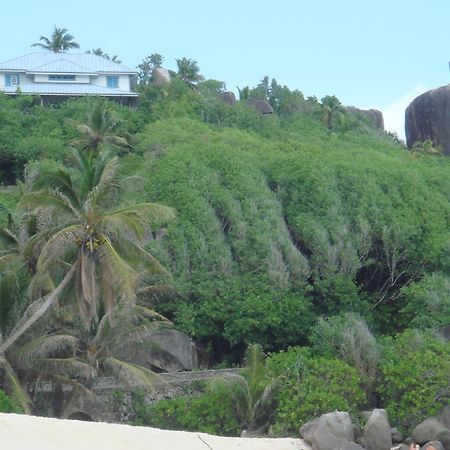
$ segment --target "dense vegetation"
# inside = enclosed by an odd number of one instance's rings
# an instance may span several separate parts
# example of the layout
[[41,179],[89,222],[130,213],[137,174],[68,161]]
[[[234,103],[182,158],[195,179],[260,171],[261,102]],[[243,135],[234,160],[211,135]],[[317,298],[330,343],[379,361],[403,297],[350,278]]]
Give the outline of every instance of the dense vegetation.
[[[115,346],[131,328],[121,327],[124,302],[136,316],[125,324],[129,327],[171,326],[168,320],[198,342],[204,366],[240,364],[247,346],[256,343],[272,355],[262,366],[267,380],[254,384],[264,388],[275,379],[269,413],[251,419],[234,409],[233,389],[209,387],[204,397],[162,403],[151,413],[144,406],[139,410],[142,423],[219,432],[217,423],[226,424],[221,432],[232,434],[244,427],[254,428],[270,421],[274,434],[292,433],[308,418],[337,408],[357,412],[361,407],[385,406],[398,425],[407,429],[448,401],[448,346],[432,333],[448,323],[450,303],[450,161],[438,155],[408,152],[395,137],[374,129],[369,120],[348,113],[334,96],[312,99],[266,78],[254,89],[240,89],[241,100],[232,107],[218,97],[225,86],[216,80],[201,81],[193,61],[183,59],[171,84],[155,88],[148,74],[141,74],[140,107],[133,111],[90,99],[72,100],[56,107],[42,108],[30,97],[0,98],[0,178],[4,186],[0,193],[2,227],[0,323],[4,342],[32,312],[29,303],[49,298],[67,277],[65,301],[31,325],[7,351],[4,367],[15,367],[24,380],[28,369],[48,374],[56,356],[61,359],[60,374],[87,373],[99,364],[117,374],[125,366],[115,358]],[[122,257],[104,267],[104,256],[69,285],[69,267],[86,265],[86,252],[104,252],[106,242],[111,244],[109,255]],[[266,100],[276,113],[265,117],[246,104],[248,97]],[[428,386],[414,369],[423,366],[434,371]],[[83,227],[88,222],[95,228],[87,247]],[[117,277],[112,290],[102,280],[114,273]],[[143,276],[142,255],[153,271]],[[407,348],[413,334],[422,347]],[[53,341],[35,342],[43,332]],[[411,375],[406,393],[403,373]],[[127,367],[147,379],[151,374]],[[211,420],[199,419],[206,409]],[[126,214],[117,221],[116,210]],[[155,58],[142,67],[151,68]],[[86,351],[95,345],[94,355]]]

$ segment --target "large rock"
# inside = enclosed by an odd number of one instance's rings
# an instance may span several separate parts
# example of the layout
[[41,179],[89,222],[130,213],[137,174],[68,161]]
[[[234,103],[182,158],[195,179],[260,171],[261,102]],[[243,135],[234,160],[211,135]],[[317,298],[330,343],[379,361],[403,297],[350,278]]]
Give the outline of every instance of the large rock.
[[407,108],[405,114],[405,127],[407,144],[410,149],[417,142],[421,143],[427,140],[431,140],[435,146],[441,145],[445,155],[450,156],[450,84],[428,91],[414,99]]
[[418,424],[413,431],[412,436],[415,441],[421,445],[434,439],[435,439],[439,432],[447,428],[439,419],[435,417],[431,417]]
[[441,442],[437,440],[433,440],[433,441],[428,442],[422,446],[421,450],[444,450],[444,448]]
[[152,83],[157,86],[161,86],[170,83],[171,79],[170,74],[168,70],[164,68],[155,68],[153,72],[153,78]]
[[392,440],[391,429],[386,411],[382,409],[374,409],[367,422],[364,428],[363,439],[364,447],[368,450],[389,450],[392,446]]
[[374,129],[384,130],[384,120],[382,112],[378,110],[374,109],[365,110],[352,106],[347,106],[345,109],[349,112],[357,116],[361,116],[368,119]]
[[345,412],[337,411],[325,414],[301,427],[300,433],[304,440],[312,446],[314,450],[334,450],[342,446],[348,442],[354,441],[354,435],[353,426],[349,414]]
[[119,355],[120,359],[147,367],[158,372],[176,372],[198,368],[198,358],[196,346],[188,336],[176,330],[170,329],[164,329],[150,332],[145,339],[152,343],[140,349],[134,354],[124,353]]
[[263,100],[255,99],[248,99],[246,103],[247,103],[247,105],[253,108],[260,113],[264,115],[272,114],[275,112],[274,111],[271,105],[267,102]]
[[219,94],[219,98],[229,105],[231,106],[235,105],[237,101],[236,97],[234,93],[230,91],[224,91]]
[[445,450],[450,450],[450,430],[448,429],[442,429],[436,434],[435,439],[440,442],[441,442]]

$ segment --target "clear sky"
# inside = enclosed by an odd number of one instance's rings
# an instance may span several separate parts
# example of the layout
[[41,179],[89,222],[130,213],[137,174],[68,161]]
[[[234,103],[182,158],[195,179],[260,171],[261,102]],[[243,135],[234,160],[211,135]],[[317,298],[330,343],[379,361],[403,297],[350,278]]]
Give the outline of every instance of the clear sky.
[[29,47],[42,35],[50,37],[54,25],[67,28],[84,50],[99,47],[112,55],[117,54],[128,67],[136,67],[150,53],[161,53],[165,58],[165,67],[175,68],[175,58],[186,57],[196,59],[204,77],[225,81],[229,89],[236,91],[236,86],[255,86],[265,74],[292,89],[299,89],[307,96],[336,95],[344,104],[367,108],[381,109],[385,116],[386,127],[403,135],[404,108],[414,97],[427,90],[449,83],[450,35],[450,0],[369,0],[239,0],[177,0],[157,1],[79,0],[71,2],[22,0],[21,2],[4,1],[1,8],[0,47],[0,62],[37,50]]

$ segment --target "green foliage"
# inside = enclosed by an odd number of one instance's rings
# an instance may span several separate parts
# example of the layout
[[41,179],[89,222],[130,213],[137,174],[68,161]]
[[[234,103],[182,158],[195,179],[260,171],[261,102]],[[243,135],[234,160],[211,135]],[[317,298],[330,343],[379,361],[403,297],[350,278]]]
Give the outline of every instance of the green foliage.
[[0,389],[0,412],[5,413],[14,413],[18,414],[22,412],[22,410],[5,394],[3,390]]
[[450,344],[428,333],[410,330],[391,338],[385,338],[383,356],[380,367],[379,391],[384,406],[392,423],[410,433],[411,429],[426,418],[435,414],[444,406],[449,404],[450,368]]
[[435,329],[441,326],[447,326],[450,322],[450,278],[441,273],[434,273],[431,275],[427,275],[421,280],[402,289],[403,302],[405,305],[401,311],[404,322],[407,326],[424,329]]
[[293,347],[287,351],[272,355],[268,360],[268,367],[270,375],[281,378],[275,396],[277,407],[274,418],[273,430],[275,434],[296,433],[299,426],[317,416],[336,410],[347,411],[351,414],[360,410],[365,404],[365,395],[360,386],[361,380],[355,369],[340,360],[321,357],[312,357],[306,349]]
[[234,414],[232,398],[225,388],[211,390],[207,389],[206,392],[196,397],[186,398],[176,398],[168,400],[161,400],[154,405],[144,406],[143,402],[142,395],[135,395],[133,404],[136,414],[136,419],[135,424],[155,427],[165,429],[203,432],[216,435],[229,436],[238,436],[240,432],[240,426]]

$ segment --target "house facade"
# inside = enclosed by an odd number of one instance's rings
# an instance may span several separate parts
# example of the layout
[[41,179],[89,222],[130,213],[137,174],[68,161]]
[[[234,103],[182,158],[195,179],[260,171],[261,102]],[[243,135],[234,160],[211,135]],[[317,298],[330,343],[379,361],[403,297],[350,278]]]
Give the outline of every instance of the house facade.
[[9,95],[18,95],[18,93],[39,96],[42,104],[50,104],[64,101],[71,97],[88,96],[98,96],[107,97],[123,105],[136,106],[138,94],[130,90],[137,77],[137,72],[118,63],[94,54],[78,53],[32,53],[0,63],[0,90]]

